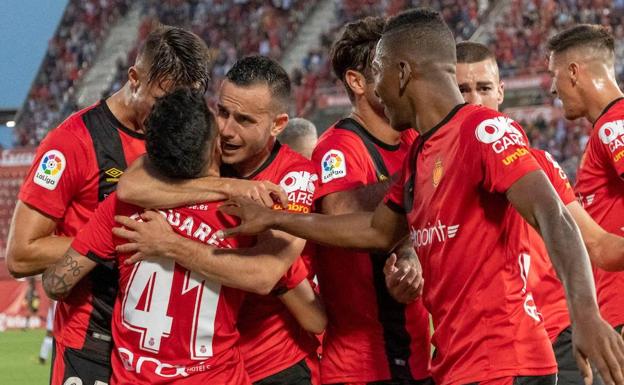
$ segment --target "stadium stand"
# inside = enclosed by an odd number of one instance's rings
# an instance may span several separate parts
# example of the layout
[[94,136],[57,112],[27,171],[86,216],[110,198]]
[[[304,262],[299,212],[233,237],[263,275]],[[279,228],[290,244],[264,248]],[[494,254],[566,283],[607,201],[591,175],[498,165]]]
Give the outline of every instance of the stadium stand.
[[54,126],[76,109],[74,93],[76,84],[92,64],[99,47],[112,23],[127,12],[131,0],[70,0],[54,35],[49,42],[47,51],[37,75],[31,87],[26,101],[19,115],[16,127],[16,142],[18,146],[32,146],[38,144],[49,128]]

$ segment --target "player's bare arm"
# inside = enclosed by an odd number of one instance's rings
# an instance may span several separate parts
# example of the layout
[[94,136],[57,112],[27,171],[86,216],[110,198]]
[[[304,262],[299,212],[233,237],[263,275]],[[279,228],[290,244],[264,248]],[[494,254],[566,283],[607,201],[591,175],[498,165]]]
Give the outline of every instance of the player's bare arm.
[[175,234],[163,216],[153,211],[148,211],[142,215],[143,222],[139,222],[127,217],[116,217],[117,221],[126,228],[115,228],[112,233],[129,241],[129,243],[119,246],[116,251],[135,254],[125,262],[131,263],[148,258],[159,257],[171,258],[189,270],[199,273],[214,281],[220,282],[224,285],[259,294],[269,294],[275,285],[301,253],[306,241],[280,231],[269,231],[259,236],[256,245],[248,248],[232,249],[220,249],[203,244]]
[[13,277],[18,278],[40,274],[49,266],[61,259],[71,244],[72,238],[53,235],[57,225],[56,220],[18,200],[10,228],[6,253],[7,265],[9,271]]
[[508,189],[507,198],[520,214],[539,231],[546,245],[553,265],[565,289],[569,311],[574,333],[575,354],[580,368],[586,378],[592,377],[588,361],[597,368],[607,384],[617,383],[621,385],[624,381],[624,341],[601,317],[598,308],[592,274],[588,256],[582,241],[580,233],[570,214],[557,197],[555,192],[543,171],[534,171],[521,178]]
[[342,191],[332,193],[325,196],[321,199],[319,204],[320,212],[324,214],[337,215],[364,211],[371,212],[375,210],[377,206],[382,200],[388,190],[389,184],[385,182],[381,182],[375,184],[363,186],[352,190]]
[[234,199],[221,206],[220,211],[241,218],[241,225],[221,232],[221,236],[230,237],[239,234],[249,235],[258,234],[270,229],[280,230],[317,243],[330,246],[356,249],[375,250],[390,252],[407,234],[407,223],[404,215],[394,212],[384,204],[380,203],[374,212],[362,212],[340,215],[308,214],[293,214],[281,211],[274,211],[263,207],[247,199]]
[[47,294],[51,299],[58,300],[65,298],[71,291],[75,285],[95,267],[97,263],[70,248],[65,254],[62,259],[47,268],[44,272],[42,277],[42,281],[44,289]]
[[172,180],[161,175],[151,167],[144,156],[133,163],[124,173],[118,182],[117,193],[120,200],[145,208],[170,208],[205,202],[222,200],[234,197],[248,197],[269,207],[273,206],[274,201],[278,202],[287,207],[288,199],[282,188],[268,181],[253,181],[241,179],[223,178],[211,176],[187,180]]
[[280,299],[297,320],[302,327],[309,332],[316,334],[320,334],[325,330],[327,323],[327,318],[324,307],[319,296],[314,291],[308,280],[304,279],[299,285],[283,294],[279,295]]
[[580,230],[589,255],[592,262],[595,266],[607,271],[619,271],[624,270],[624,238],[608,232],[603,229],[585,210],[578,202],[574,201],[566,206],[572,216],[577,224]]

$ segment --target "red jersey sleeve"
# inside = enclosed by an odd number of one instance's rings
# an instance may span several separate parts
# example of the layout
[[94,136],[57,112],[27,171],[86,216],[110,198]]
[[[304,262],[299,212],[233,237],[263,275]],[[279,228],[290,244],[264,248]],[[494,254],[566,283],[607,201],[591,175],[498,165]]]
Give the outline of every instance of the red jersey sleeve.
[[601,124],[598,130],[598,135],[591,138],[588,144],[593,152],[599,156],[602,163],[608,167],[612,167],[620,178],[624,178],[624,120],[612,120]]
[[289,290],[293,289],[301,283],[305,279],[308,277],[308,270],[305,263],[300,256],[298,257],[293,264],[282,278],[278,282],[273,290],[273,294],[282,294]]
[[117,211],[117,206],[121,203],[117,198],[115,192],[109,196],[100,204],[87,224],[76,236],[71,245],[72,248],[82,255],[87,256],[91,255],[102,259],[115,259],[115,238],[111,231],[116,225],[114,218]]
[[22,186],[18,197],[23,202],[45,214],[57,218],[62,218],[69,203],[84,185],[86,178],[85,171],[89,169],[92,151],[87,148],[86,144],[71,131],[60,127],[51,131],[39,146],[32,166]]
[[530,155],[527,138],[521,127],[510,118],[489,110],[484,112],[476,113],[465,121],[462,130],[470,154],[477,155],[478,162],[483,174],[483,186],[490,192],[504,193],[518,180],[530,172],[540,169],[539,163]]
[[551,154],[545,151],[534,149],[530,149],[531,153],[547,176],[561,200],[566,205],[576,200],[575,195],[567,176],[561,167]]
[[319,187],[316,195],[316,199],[335,192],[348,190],[368,184],[369,180],[367,169],[371,164],[368,153],[360,138],[346,130],[330,129],[335,131],[321,141],[314,150],[312,156],[312,160],[319,178]]

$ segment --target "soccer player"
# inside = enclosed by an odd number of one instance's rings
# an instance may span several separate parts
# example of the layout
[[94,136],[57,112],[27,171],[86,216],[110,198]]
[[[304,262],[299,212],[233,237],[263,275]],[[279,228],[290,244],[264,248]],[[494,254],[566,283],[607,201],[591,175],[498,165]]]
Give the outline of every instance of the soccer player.
[[311,159],[312,152],[316,145],[318,140],[318,136],[316,126],[310,121],[304,118],[294,118],[289,120],[287,126],[277,138],[281,143],[289,146],[290,148],[299,153],[308,159]]
[[[348,383],[353,384],[373,382],[378,383],[421,383],[430,376],[428,371],[430,352],[428,315],[420,299],[406,306],[393,299],[385,285],[383,269],[387,254],[362,252],[340,248],[319,246],[316,251],[316,266],[320,289],[330,320],[323,344],[323,357],[321,361],[322,384]],[[382,17],[368,17],[348,24],[334,43],[330,55],[335,75],[344,85],[353,107],[351,114],[337,122],[323,134],[312,156],[320,180],[315,203],[318,211],[325,214],[341,214],[362,211],[372,211],[385,195],[392,177],[399,172],[405,157],[416,135],[412,129],[401,132],[392,129],[375,94],[371,66],[375,45],[381,36],[385,23]]]
[[[624,160],[624,95],[617,85],[614,67],[614,39],[607,28],[597,25],[580,25],[563,31],[551,38],[548,45],[550,53],[549,68],[552,78],[551,92],[562,100],[565,117],[571,120],[586,117],[593,125],[593,129],[580,163],[575,189],[584,208],[602,228],[619,236],[623,235],[624,219],[622,215],[624,211]],[[624,306],[620,298],[624,285],[624,273],[616,273],[596,268],[595,275],[598,298],[601,311],[607,321],[620,331],[624,321]],[[621,270],[624,265],[624,259],[611,263]]]
[[[162,27],[149,35],[139,52],[135,64],[128,69],[128,81],[117,93],[72,115],[48,134],[39,147],[32,167],[22,186],[10,229],[7,251],[7,265],[10,272],[16,277],[40,274],[46,267],[62,258],[76,233],[84,226],[100,202],[116,188],[117,182],[128,164],[144,152],[144,122],[156,98],[179,86],[191,86],[203,92],[208,84],[209,55],[206,45],[198,36],[177,27]],[[71,295],[58,303],[55,319],[55,342],[51,375],[51,385],[63,384],[70,378],[89,384],[99,381],[107,383],[110,376],[110,353],[111,349],[110,320],[117,281],[112,269],[99,264]],[[204,183],[195,194],[205,199],[222,199],[243,188],[240,195],[256,189],[240,185],[243,181],[218,179]]]
[[[137,220],[141,220],[142,208],[123,203],[113,194],[100,205],[87,225],[77,234],[64,258],[47,269],[43,275],[43,286],[52,299],[67,295],[86,274],[98,265],[115,263],[119,271],[119,291],[115,301],[112,323],[114,345],[111,384],[164,384],[174,382],[178,384],[250,384],[237,348],[238,334],[235,325],[238,311],[245,295],[243,291],[224,286],[219,282],[175,264],[170,258],[142,262],[132,265],[123,262],[131,256],[127,254],[115,254],[115,245],[122,241],[112,235],[115,215],[130,215]],[[201,93],[182,88],[158,99],[147,121],[146,146],[150,164],[161,173],[171,178],[191,178],[208,175],[212,170],[213,141],[216,135],[216,125],[214,117],[208,109]],[[198,205],[174,209],[162,213],[179,234],[196,242],[206,243],[218,248],[245,246],[251,239],[246,239],[218,242],[213,237],[215,231],[233,220],[217,213],[215,202]]]
[[[532,240],[530,258],[525,261],[528,272],[528,284],[534,295],[535,303],[544,320],[546,330],[553,345],[558,367],[558,384],[584,384],[583,379],[573,355],[570,322],[565,300],[565,294],[548,257],[544,244],[536,231],[530,231]],[[556,161],[548,152],[531,148],[530,152],[538,162],[573,218],[579,227],[591,259],[599,264],[603,261],[620,259],[624,256],[623,239],[606,232],[588,215],[577,201],[569,181],[565,173]],[[462,42],[457,45],[457,79],[460,90],[466,102],[497,110],[504,99],[504,86],[499,77],[498,66],[493,53],[483,44],[472,42]],[[594,384],[602,383],[599,378],[594,378]]]
[[500,384],[555,384],[557,367],[550,342],[540,319],[533,316],[533,308],[524,306],[528,295],[523,257],[529,251],[527,222],[540,230],[554,265],[565,287],[574,333],[574,347],[585,376],[592,377],[585,358],[596,364],[606,383],[624,383],[621,363],[624,359],[623,340],[599,316],[589,261],[577,228],[534,158],[529,155],[526,137],[517,123],[495,111],[483,107],[466,105],[457,86],[455,44],[452,34],[438,13],[427,9],[405,11],[389,20],[376,50],[373,66],[376,88],[392,127],[401,131],[415,126],[421,134],[407,159],[402,176],[374,212],[329,216],[315,214],[299,216],[267,210],[247,200],[235,200],[221,210],[241,217],[242,224],[219,235],[250,234],[274,227],[320,243],[370,249],[389,250],[409,232],[423,267],[425,305],[432,314],[435,331],[433,338],[436,354],[431,363],[435,382],[442,385],[481,382]]
[[[285,71],[277,62],[263,56],[251,56],[239,60],[228,72],[219,90],[217,108],[217,122],[219,127],[222,174],[239,178],[279,183],[288,195],[288,211],[296,213],[310,212],[318,177],[311,162],[276,140],[288,122],[288,106],[290,98],[290,81]],[[305,332],[279,299],[272,295],[254,295],[248,295],[241,310],[238,325],[241,335],[241,350],[247,371],[255,384],[309,384],[311,380],[310,369],[315,370],[317,338]],[[167,242],[162,241],[162,218],[157,216],[154,220],[140,223],[122,218],[120,223],[134,231],[134,235],[123,249],[151,257],[166,256],[177,260],[192,259],[190,270],[206,274],[217,272],[222,276],[249,276],[249,281],[261,279],[262,294],[269,294],[277,282],[289,269],[302,252],[305,241],[282,232],[270,232],[260,237],[257,250],[247,251],[231,250],[229,257],[215,256],[213,250],[181,237],[174,237]],[[187,187],[195,189],[200,181],[189,180],[182,184],[170,183],[165,179],[153,176],[140,166],[124,176],[134,182],[127,185],[126,198],[143,207],[168,207],[169,203],[177,204]],[[248,256],[261,253],[265,258],[251,260]],[[275,209],[283,209],[276,204]]]

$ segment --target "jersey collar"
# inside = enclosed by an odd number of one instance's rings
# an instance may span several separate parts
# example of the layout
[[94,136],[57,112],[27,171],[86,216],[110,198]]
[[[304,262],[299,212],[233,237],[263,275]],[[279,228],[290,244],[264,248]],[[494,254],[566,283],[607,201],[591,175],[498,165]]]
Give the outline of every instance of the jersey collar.
[[427,132],[424,134],[418,137],[423,139],[420,140],[423,142],[430,138],[434,133],[446,124],[458,113],[460,109],[469,104],[467,103],[463,103],[455,106],[444,118],[444,119]]
[[221,177],[228,177],[251,180],[263,171],[270,166],[277,156],[282,146],[280,142],[276,140],[269,156],[253,173],[246,177],[242,177],[238,176],[232,167],[228,165],[223,165],[221,168]]
[[145,139],[145,135],[141,133],[132,130],[122,124],[114,115],[107,104],[106,99],[102,99],[100,102],[105,115],[111,124],[128,135],[135,138],[143,140]]
[[595,121],[596,122],[610,110],[613,106],[619,102],[619,101],[624,100],[624,97],[618,97],[609,103],[604,109],[599,116]]

